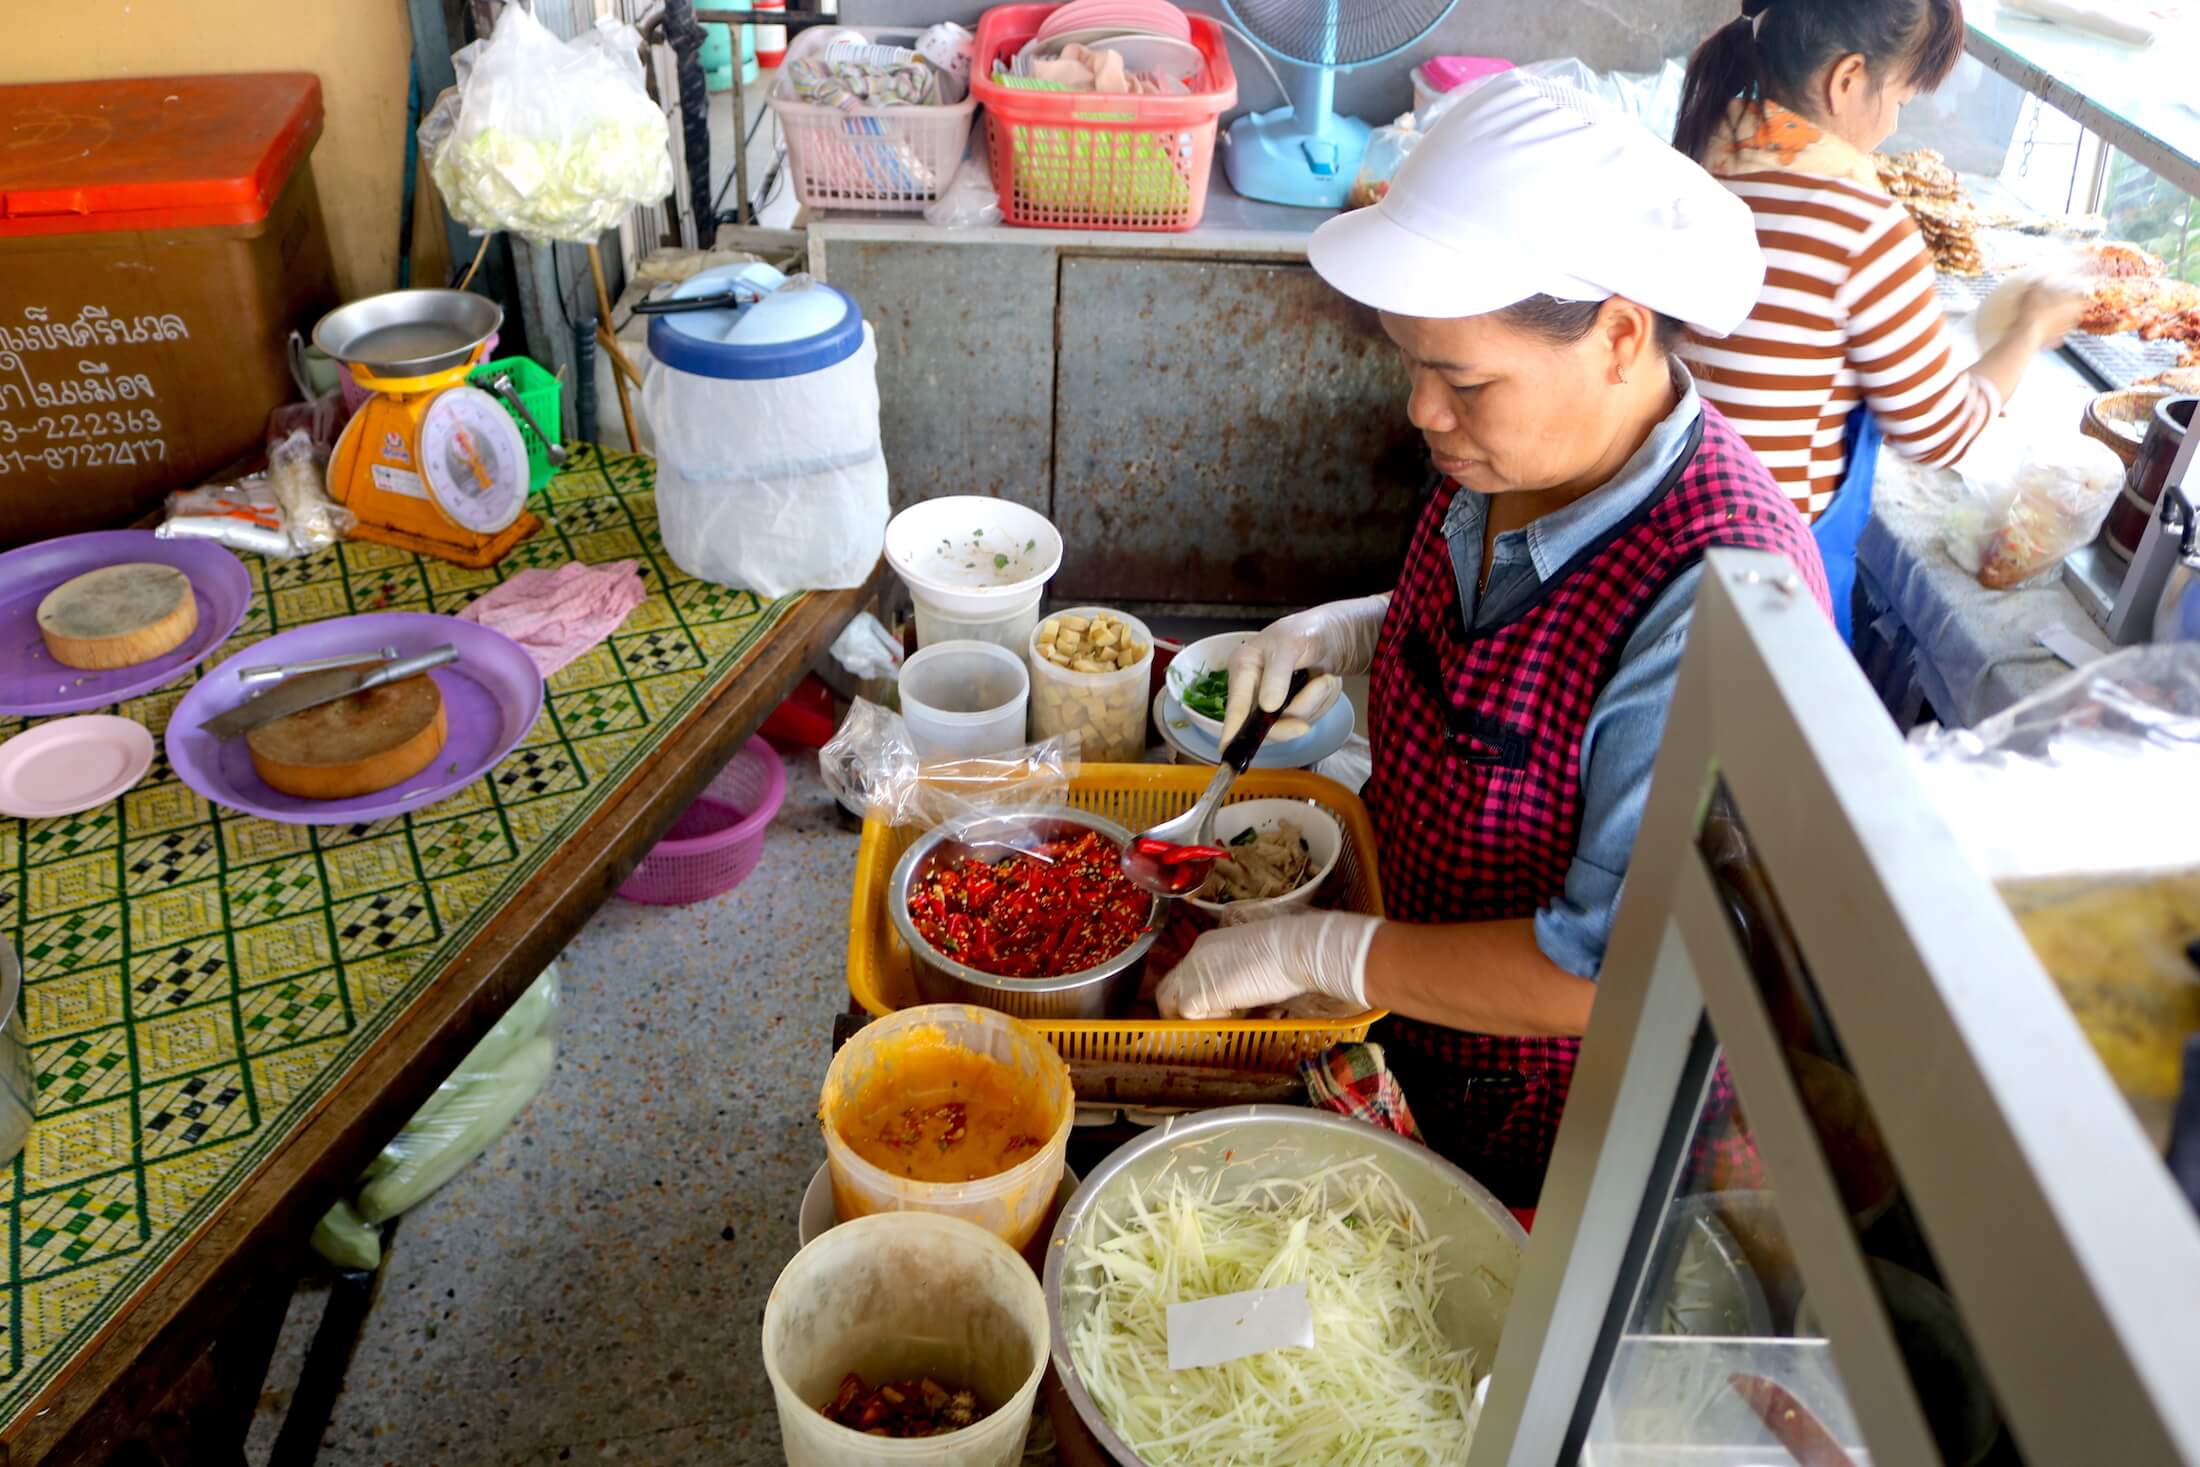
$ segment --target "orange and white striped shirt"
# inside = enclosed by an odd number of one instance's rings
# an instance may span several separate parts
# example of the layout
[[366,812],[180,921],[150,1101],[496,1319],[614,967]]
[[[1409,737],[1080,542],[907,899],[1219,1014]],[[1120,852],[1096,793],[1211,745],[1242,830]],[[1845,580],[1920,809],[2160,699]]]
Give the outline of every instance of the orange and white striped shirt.
[[2002,409],[1997,390],[1956,360],[1934,292],[1934,270],[1926,245],[1902,204],[1880,191],[1868,156],[1769,102],[1760,124],[1756,108],[1736,112],[1734,129],[1713,153],[1710,170],[1751,207],[1768,270],[1761,300],[1749,320],[1727,339],[1692,337],[1685,355],[1704,398],[1719,407],[1809,519],[1826,509],[1846,472],[1842,438],[1848,415],[1860,401],[1869,405],[1890,445],[1911,459],[1942,467],[1954,464]]

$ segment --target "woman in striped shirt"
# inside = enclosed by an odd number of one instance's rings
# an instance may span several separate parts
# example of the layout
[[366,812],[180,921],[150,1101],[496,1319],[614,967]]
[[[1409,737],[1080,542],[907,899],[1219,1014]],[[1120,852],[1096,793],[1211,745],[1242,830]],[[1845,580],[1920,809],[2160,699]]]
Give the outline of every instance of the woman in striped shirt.
[[1751,206],[1768,270],[1758,307],[1743,328],[1723,340],[1696,339],[1687,353],[1701,392],[1729,418],[1815,527],[1845,633],[1856,538],[1869,516],[1870,482],[1880,436],[1906,457],[1937,466],[1952,466],[2000,411],[2032,357],[2076,324],[2085,297],[2060,288],[2038,286],[2021,302],[2018,325],[1967,369],[1959,365],[1935,297],[1933,261],[1908,212],[1881,188],[1871,152],[1897,129],[1901,105],[1944,80],[1960,57],[1965,34],[1959,0],[1743,0],[1743,15],[1707,39],[1690,60],[1674,142]]

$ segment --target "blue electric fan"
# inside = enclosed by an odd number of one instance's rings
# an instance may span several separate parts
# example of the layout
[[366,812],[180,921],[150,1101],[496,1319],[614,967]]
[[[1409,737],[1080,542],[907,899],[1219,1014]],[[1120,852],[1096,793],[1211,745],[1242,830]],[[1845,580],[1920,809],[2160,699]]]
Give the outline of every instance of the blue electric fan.
[[1367,146],[1370,130],[1365,122],[1333,111],[1335,73],[1384,60],[1415,44],[1442,20],[1456,0],[1223,0],[1230,17],[1255,43],[1292,68],[1285,87],[1290,105],[1242,117],[1228,128],[1224,143],[1225,172],[1233,188],[1243,196],[1283,204],[1334,209],[1343,206]]

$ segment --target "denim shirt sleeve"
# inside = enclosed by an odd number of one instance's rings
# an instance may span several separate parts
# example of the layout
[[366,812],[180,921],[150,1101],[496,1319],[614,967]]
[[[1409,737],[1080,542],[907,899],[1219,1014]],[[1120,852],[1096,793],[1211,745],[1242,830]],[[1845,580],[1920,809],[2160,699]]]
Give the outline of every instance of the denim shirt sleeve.
[[1662,736],[1701,571],[1701,564],[1689,568],[1652,603],[1626,644],[1616,670],[1592,708],[1582,745],[1582,822],[1576,851],[1561,896],[1537,913],[1533,924],[1539,947],[1556,965],[1579,976],[1596,979],[1603,961],[1626,870],[1644,810],[1655,755]]

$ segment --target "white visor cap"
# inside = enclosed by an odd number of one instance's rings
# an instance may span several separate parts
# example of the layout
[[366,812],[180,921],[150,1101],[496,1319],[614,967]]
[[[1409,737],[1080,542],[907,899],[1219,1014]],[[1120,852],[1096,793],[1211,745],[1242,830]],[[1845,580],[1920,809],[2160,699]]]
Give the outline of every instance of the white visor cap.
[[1330,285],[1356,301],[1395,315],[1453,319],[1496,311],[1537,295],[1583,302],[1619,295],[1715,337],[1731,334],[1757,305],[1765,271],[1750,209],[1743,201],[1633,118],[1576,89],[1514,71],[1493,76],[1443,114],[1402,163],[1381,203],[1327,220],[1309,240],[1309,262]]

